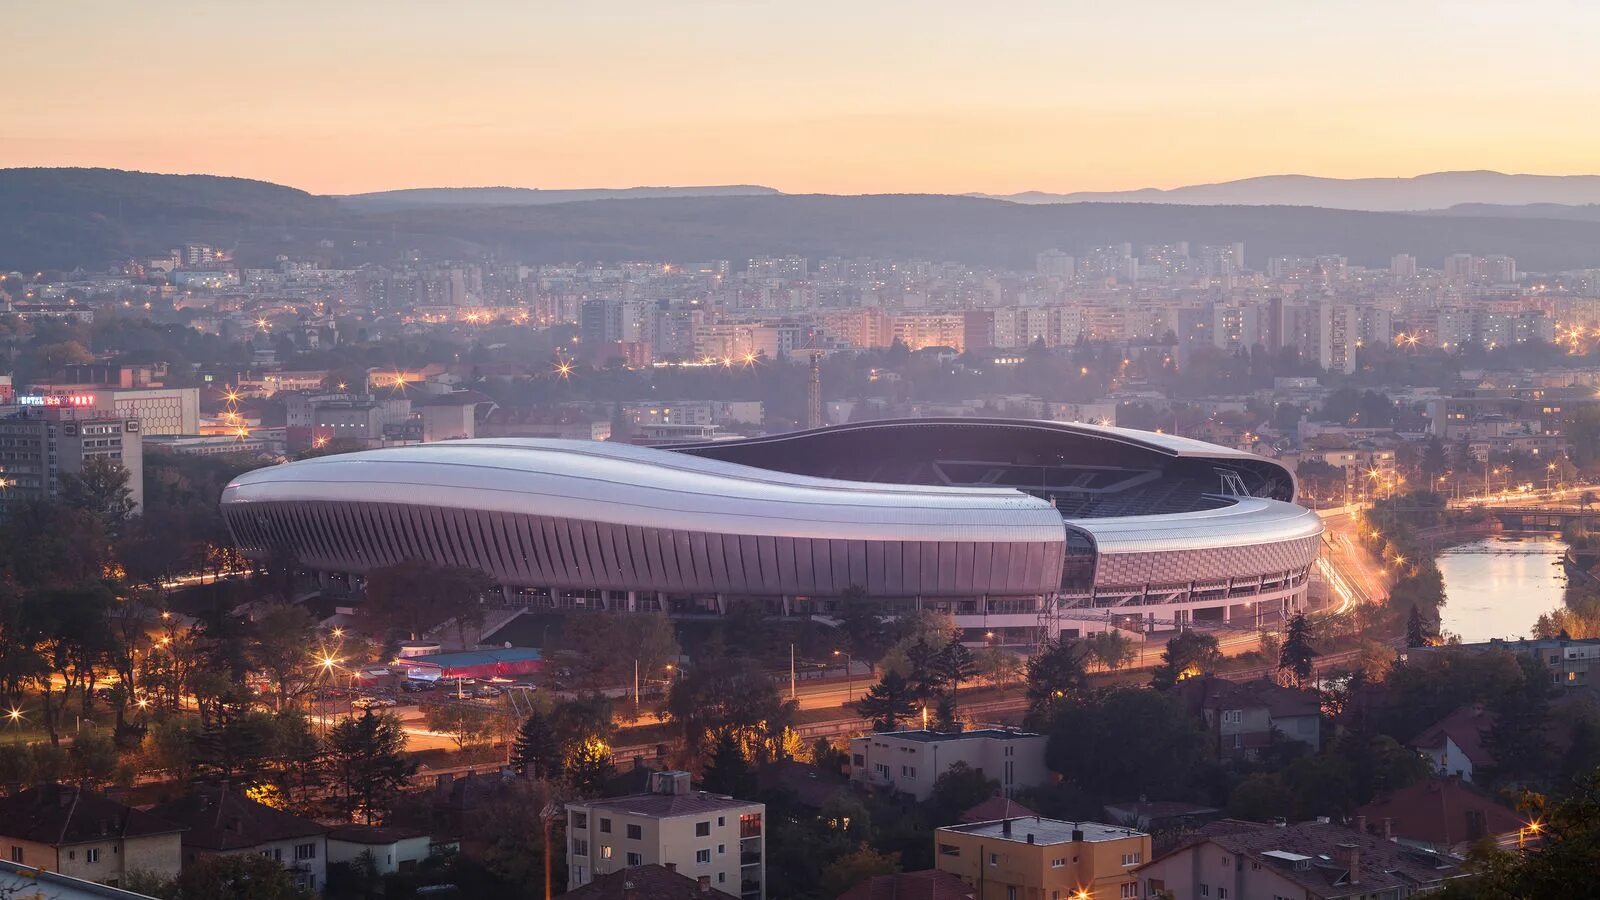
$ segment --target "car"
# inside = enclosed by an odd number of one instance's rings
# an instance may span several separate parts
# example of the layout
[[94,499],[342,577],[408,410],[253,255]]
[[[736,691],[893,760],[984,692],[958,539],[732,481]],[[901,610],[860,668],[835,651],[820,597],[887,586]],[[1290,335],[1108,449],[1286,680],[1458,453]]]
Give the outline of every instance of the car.
[[362,696],[352,700],[350,705],[354,708],[364,710],[393,707],[397,705],[397,701],[391,698],[384,697]]

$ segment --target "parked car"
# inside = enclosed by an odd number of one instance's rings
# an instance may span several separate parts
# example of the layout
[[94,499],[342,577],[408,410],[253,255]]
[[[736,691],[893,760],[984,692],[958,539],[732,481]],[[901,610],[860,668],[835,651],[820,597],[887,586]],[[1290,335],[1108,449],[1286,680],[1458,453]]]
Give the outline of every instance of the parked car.
[[395,699],[384,697],[364,696],[353,699],[351,704],[353,708],[364,710],[393,707],[398,705]]

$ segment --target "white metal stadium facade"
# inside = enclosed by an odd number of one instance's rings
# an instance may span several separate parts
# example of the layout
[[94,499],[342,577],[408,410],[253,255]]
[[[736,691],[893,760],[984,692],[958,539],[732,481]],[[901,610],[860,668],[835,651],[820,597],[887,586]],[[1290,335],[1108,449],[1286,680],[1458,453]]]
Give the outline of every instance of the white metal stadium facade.
[[1199,442],[1122,429],[1000,419],[923,419],[854,424],[780,436],[661,450],[611,443],[533,439],[470,439],[330,456],[247,472],[226,488],[221,505],[236,542],[249,557],[293,556],[302,566],[358,583],[368,571],[409,560],[478,568],[503,587],[509,600],[538,607],[619,609],[716,614],[738,603],[758,603],[774,613],[827,614],[853,588],[894,613],[920,608],[949,612],[972,639],[1029,644],[1043,634],[1205,622],[1246,626],[1277,617],[1304,597],[1322,531],[1317,515],[1293,504],[1294,482],[1288,471],[1270,460]]

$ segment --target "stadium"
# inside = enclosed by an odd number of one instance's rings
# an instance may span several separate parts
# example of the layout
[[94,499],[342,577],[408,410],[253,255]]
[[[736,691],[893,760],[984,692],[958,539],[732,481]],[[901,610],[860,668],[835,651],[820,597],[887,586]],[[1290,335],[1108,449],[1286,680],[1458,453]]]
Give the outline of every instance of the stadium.
[[536,439],[476,439],[391,448],[317,458],[245,473],[225,488],[221,507],[235,542],[252,559],[291,554],[298,564],[358,587],[365,572],[411,559],[479,569],[501,586],[509,602],[538,608],[636,610],[712,615],[752,602],[775,614],[829,615],[846,595],[863,594],[889,615],[925,608],[951,614],[969,640],[1016,644],[1114,627],[1143,631],[1195,626],[1267,627],[1304,603],[1323,528],[1315,513],[1295,505],[1292,473],[1272,460],[1193,440],[1112,427],[1025,420],[954,418],[856,423],[776,436],[658,449],[614,443]]

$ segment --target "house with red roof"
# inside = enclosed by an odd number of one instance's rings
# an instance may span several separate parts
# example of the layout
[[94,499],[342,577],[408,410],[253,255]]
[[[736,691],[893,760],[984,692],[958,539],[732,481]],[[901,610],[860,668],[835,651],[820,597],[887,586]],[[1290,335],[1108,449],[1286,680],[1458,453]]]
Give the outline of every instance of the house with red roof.
[[1407,845],[1461,857],[1476,843],[1487,838],[1503,846],[1514,846],[1527,831],[1528,823],[1516,812],[1487,793],[1455,777],[1438,777],[1389,793],[1355,810],[1358,829]]
[[1494,724],[1494,716],[1480,705],[1462,706],[1422,732],[1409,745],[1429,758],[1438,774],[1457,777],[1466,782],[1474,781],[1474,772],[1493,765],[1493,755],[1485,748],[1485,737]]

